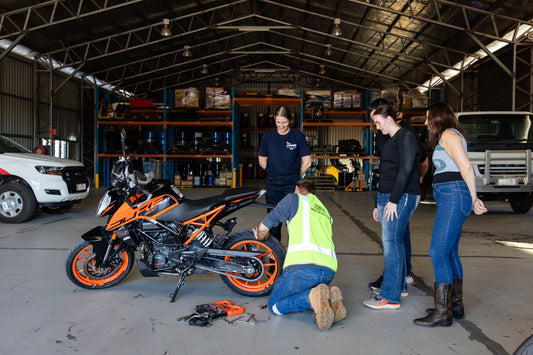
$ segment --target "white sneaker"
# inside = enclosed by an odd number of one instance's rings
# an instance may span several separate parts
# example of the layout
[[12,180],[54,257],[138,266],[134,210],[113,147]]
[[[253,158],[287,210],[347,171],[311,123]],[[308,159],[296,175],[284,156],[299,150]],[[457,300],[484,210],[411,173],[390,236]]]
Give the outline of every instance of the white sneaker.
[[412,276],[408,275],[409,276],[406,276],[405,280],[407,284],[412,284],[414,280],[413,280]]

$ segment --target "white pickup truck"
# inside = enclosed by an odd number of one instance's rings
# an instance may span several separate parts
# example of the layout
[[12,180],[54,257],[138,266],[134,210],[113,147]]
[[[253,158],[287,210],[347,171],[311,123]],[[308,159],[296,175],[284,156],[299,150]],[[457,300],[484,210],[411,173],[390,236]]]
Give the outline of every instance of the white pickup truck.
[[504,198],[508,200],[514,212],[519,213],[527,213],[531,207],[533,200],[532,152],[533,148],[533,113],[527,112],[497,111],[488,111],[484,112],[463,112],[456,114],[465,132],[468,143],[468,155],[476,175],[476,188],[481,198],[487,200],[491,199]]
[[89,182],[86,169],[82,163],[72,160],[62,159],[44,155],[34,154],[23,147],[3,136],[0,136],[0,222],[17,223],[30,219],[38,207],[48,213],[60,213],[67,212],[74,204],[78,203],[89,194]]

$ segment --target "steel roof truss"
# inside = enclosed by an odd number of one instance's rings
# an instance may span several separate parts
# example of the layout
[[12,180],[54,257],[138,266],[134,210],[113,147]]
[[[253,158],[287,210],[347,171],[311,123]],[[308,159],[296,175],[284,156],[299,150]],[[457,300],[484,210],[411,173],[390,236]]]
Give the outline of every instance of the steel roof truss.
[[[97,0],[88,1],[88,6],[93,5],[87,12],[82,13],[82,8],[85,1],[81,0],[76,14],[72,14],[63,2],[63,0],[52,0],[4,13],[0,15],[0,33],[7,32],[0,35],[0,39],[3,39],[18,35],[24,31],[33,31],[42,29],[51,26],[89,16],[131,5],[143,1],[141,0],[124,0],[122,4],[109,5],[107,0],[99,1],[103,4],[99,4]],[[61,16],[56,10],[59,3],[70,15],[70,17]],[[46,9],[49,8],[50,13],[50,17],[47,19],[38,12],[38,9]],[[14,27],[13,31],[6,30],[4,25],[6,18]],[[20,22],[21,16],[18,15],[25,14],[23,23]],[[39,23],[32,26],[30,23]]]

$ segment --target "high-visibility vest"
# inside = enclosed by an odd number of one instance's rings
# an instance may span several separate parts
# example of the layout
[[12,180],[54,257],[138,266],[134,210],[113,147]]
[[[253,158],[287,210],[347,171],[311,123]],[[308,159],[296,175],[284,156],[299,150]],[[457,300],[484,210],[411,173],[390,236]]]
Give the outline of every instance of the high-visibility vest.
[[289,235],[289,243],[284,265],[285,268],[291,265],[312,264],[326,267],[336,271],[337,269],[337,260],[334,246],[332,238],[332,220],[327,210],[318,198],[312,194],[303,195],[298,194],[299,199],[298,210],[296,214],[287,224]]

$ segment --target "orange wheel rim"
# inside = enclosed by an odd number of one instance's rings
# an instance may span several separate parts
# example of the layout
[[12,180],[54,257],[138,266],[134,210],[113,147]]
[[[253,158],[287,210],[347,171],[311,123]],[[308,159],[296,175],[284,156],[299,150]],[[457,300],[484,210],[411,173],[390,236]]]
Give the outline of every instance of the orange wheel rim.
[[99,279],[92,278],[90,275],[86,275],[86,271],[84,266],[86,262],[93,262],[88,259],[94,259],[94,255],[89,250],[93,245],[89,245],[84,248],[76,255],[73,263],[72,264],[72,271],[75,278],[82,283],[91,286],[103,286],[107,284],[112,282],[121,276],[126,270],[128,266],[129,262],[129,257],[126,250],[122,250],[119,254],[121,261],[121,265],[114,272],[110,273],[107,277]]
[[[254,292],[258,292],[264,290],[273,284],[278,274],[280,266],[279,261],[273,251],[265,244],[259,241],[247,240],[249,241],[242,241],[232,246],[230,250],[240,250],[261,252],[262,253],[256,257],[263,261],[264,272],[260,279],[255,281],[250,281],[234,278],[228,275],[229,281],[240,289],[245,291]],[[254,277],[257,275],[246,274],[243,276]],[[226,257],[227,261],[231,260],[231,257]]]

